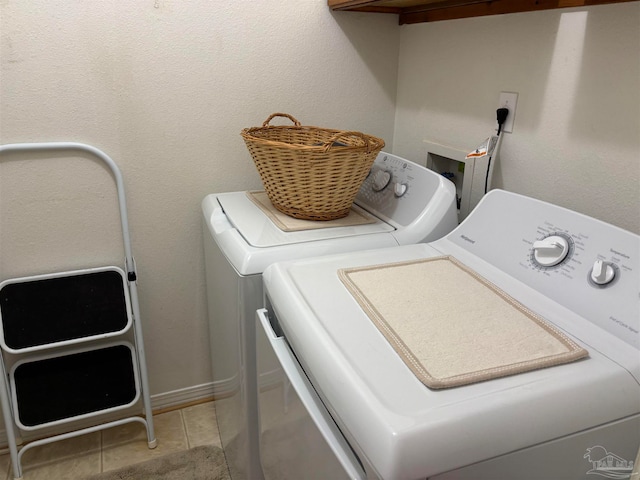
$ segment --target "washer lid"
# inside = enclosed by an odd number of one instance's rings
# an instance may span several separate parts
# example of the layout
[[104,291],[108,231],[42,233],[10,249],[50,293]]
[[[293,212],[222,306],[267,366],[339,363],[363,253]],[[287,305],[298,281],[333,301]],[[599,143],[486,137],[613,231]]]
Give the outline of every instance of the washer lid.
[[[400,358],[339,279],[338,269],[420,259],[445,254],[426,244],[420,244],[273,264],[263,274],[267,295],[288,341],[326,406],[358,454],[366,458],[381,478],[424,478],[640,413],[640,387],[629,372],[599,351],[597,334],[584,342],[573,333],[589,329],[590,322],[483,262],[468,263],[472,256],[459,256],[460,260],[556,325],[573,324],[573,330],[564,332],[589,351],[589,359],[455,388],[432,390],[423,385]],[[466,301],[452,292],[452,301]],[[423,305],[428,308],[429,298],[421,298]],[[402,284],[389,289],[389,295]]]
[[[262,248],[301,243],[359,235],[390,232],[396,228],[374,217],[375,221],[369,224],[352,226],[325,228],[286,232],[277,227],[257,205],[247,196],[246,192],[234,192],[215,195],[229,221],[237,230],[249,245]],[[366,212],[355,204],[354,208],[361,212]]]

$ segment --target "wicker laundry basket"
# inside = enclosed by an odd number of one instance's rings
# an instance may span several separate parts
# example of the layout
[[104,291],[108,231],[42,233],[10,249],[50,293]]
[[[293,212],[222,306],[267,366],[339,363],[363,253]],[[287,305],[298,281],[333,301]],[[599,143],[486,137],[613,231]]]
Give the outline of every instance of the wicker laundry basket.
[[[251,154],[259,173],[266,192],[273,205],[280,211],[292,217],[309,220],[333,220],[347,216],[358,191],[377,155],[384,146],[382,139],[358,132],[303,126],[293,116],[283,113],[274,113],[259,127],[244,129],[241,134]],[[293,126],[269,125],[273,117],[285,117],[293,122]]]

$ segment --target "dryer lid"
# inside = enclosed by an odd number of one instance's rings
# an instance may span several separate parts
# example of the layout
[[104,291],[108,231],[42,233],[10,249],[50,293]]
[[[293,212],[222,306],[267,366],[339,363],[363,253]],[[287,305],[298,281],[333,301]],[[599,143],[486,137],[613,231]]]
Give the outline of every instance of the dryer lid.
[[[317,228],[308,230],[288,231],[283,231],[247,196],[247,192],[242,191],[215,195],[218,201],[230,223],[235,227],[247,243],[254,247],[264,248],[354,236],[390,232],[396,230],[393,226],[373,216],[373,222],[368,224],[352,226],[341,226],[329,228]],[[354,204],[354,209],[369,215],[368,213]]]

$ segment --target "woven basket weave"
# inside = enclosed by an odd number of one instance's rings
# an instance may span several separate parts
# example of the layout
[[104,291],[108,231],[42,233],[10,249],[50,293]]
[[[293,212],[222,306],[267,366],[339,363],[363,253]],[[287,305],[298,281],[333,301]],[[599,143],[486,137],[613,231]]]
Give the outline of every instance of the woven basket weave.
[[[303,126],[293,116],[283,113],[274,113],[259,127],[244,129],[241,133],[257,168],[266,192],[274,207],[289,216],[309,220],[334,220],[348,215],[356,195],[378,153],[385,146],[382,139],[358,132]],[[272,126],[269,121],[278,116],[289,118],[294,126]]]

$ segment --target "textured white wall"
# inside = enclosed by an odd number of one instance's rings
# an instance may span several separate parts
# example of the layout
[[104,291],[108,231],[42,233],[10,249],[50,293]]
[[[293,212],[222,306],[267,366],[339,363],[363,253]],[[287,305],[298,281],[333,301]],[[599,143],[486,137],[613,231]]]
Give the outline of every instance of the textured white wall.
[[[492,131],[499,91],[520,92],[514,134],[506,135],[495,177],[495,185],[564,205],[636,232],[640,231],[639,206],[640,96],[640,14],[637,3],[471,19],[398,27],[396,16],[329,12],[325,0],[193,1],[161,0],[84,2],[80,0],[1,1],[0,5],[0,142],[71,140],[92,144],[108,153],[121,166],[126,184],[152,393],[161,393],[210,382],[199,203],[207,193],[259,187],[259,180],[239,134],[242,128],[258,125],[274,110],[292,113],[305,123],[364,131],[384,138],[395,153],[415,159],[424,159],[424,140],[472,149]],[[110,262],[122,259],[113,185],[106,169],[85,157],[56,155],[53,160],[34,162],[17,155],[0,162],[0,278]]]
[[[242,128],[260,125],[272,112],[285,111],[307,124],[363,131],[392,141],[396,89],[399,30],[395,16],[330,13],[325,0],[271,0],[249,1],[198,0],[140,0],[132,1],[33,0],[1,2],[0,142],[76,141],[94,145],[109,154],[121,167],[126,185],[133,248],[138,267],[140,297],[152,395],[210,382],[203,260],[199,203],[207,193],[258,188],[259,177],[239,134]],[[17,155],[0,161],[0,278],[121,261],[120,235],[112,178],[103,166],[84,157],[56,155],[53,160],[34,162]]]
[[499,160],[495,170],[493,186],[535,197],[570,208],[640,234],[640,5],[636,2],[468,19],[405,26],[401,28],[401,38],[394,154],[425,159],[423,139],[471,151],[493,132],[498,96],[501,91],[519,92],[514,132],[504,136]]

